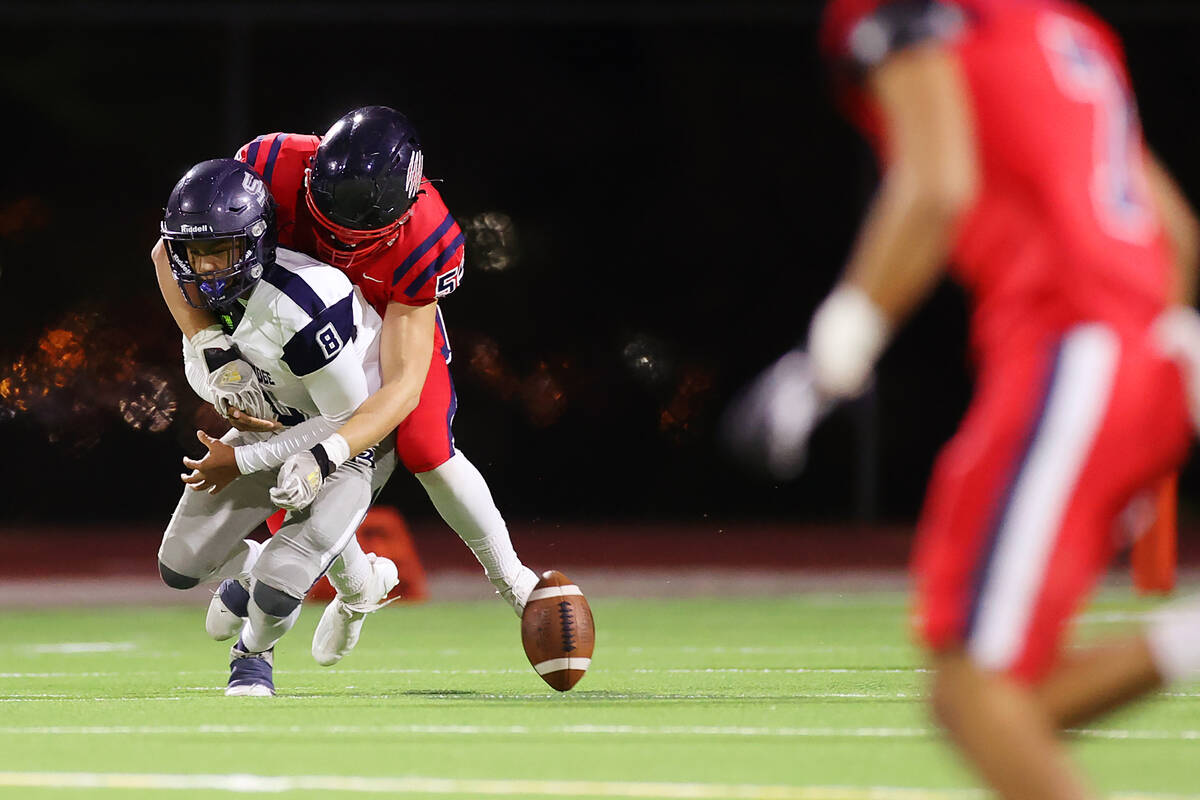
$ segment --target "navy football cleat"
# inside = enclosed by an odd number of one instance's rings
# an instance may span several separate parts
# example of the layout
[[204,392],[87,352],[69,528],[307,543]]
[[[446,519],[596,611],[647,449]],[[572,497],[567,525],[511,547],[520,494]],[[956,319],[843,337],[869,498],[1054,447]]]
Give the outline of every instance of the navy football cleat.
[[247,653],[240,639],[231,649],[230,678],[225,692],[226,696],[247,696],[262,697],[275,695],[275,688],[273,682],[273,648],[263,653]]

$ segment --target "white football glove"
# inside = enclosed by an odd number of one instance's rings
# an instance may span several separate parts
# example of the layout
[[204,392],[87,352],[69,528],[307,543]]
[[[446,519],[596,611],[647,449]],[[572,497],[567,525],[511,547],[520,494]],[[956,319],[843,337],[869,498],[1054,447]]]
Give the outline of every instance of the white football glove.
[[276,506],[291,511],[299,511],[309,506],[320,491],[324,478],[321,467],[317,459],[309,449],[290,456],[279,470],[276,486],[269,490],[270,499]]
[[735,455],[750,466],[765,470],[775,479],[786,480],[798,476],[804,467],[808,441],[813,430],[833,405],[833,401],[823,396],[816,387],[808,355],[800,350],[792,350],[785,354],[750,384],[728,409],[722,422],[723,438]]
[[225,364],[210,374],[207,383],[214,399],[214,406],[223,417],[229,418],[233,407],[253,417],[266,420],[275,420],[276,416],[251,366],[240,357]]
[[1152,329],[1152,335],[1161,352],[1178,364],[1183,375],[1191,419],[1195,430],[1200,432],[1200,316],[1194,308],[1182,306],[1174,306],[1162,313],[1156,320]]

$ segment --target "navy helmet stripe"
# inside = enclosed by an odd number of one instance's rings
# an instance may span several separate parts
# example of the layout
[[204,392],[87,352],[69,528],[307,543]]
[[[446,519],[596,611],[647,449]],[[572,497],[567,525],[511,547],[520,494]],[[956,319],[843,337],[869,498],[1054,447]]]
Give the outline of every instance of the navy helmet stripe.
[[451,242],[449,246],[428,266],[422,271],[404,291],[407,296],[414,297],[427,282],[437,274],[454,255],[458,252],[465,240],[464,234],[460,232]]
[[247,150],[246,163],[253,169],[256,161],[263,137],[259,135],[249,146]]
[[315,319],[326,308],[325,304],[308,283],[299,275],[287,269],[276,262],[266,267],[262,279],[286,295],[310,317]]
[[263,178],[266,183],[270,184],[277,156],[284,141],[288,138],[288,134],[281,134],[277,135],[271,145],[265,165],[262,174]]
[[[296,376],[301,377],[317,371],[335,358],[347,344],[356,338],[357,330],[354,321],[354,296],[352,292],[326,309],[292,337],[283,349],[283,360]],[[328,330],[331,326],[335,336]]]
[[981,609],[984,586],[990,573],[1006,518],[1010,510],[1017,485],[1045,423],[1047,412],[1062,359],[1063,344],[1061,339],[1055,349],[1040,398],[1037,413],[1022,445],[1020,452],[1005,483],[987,535],[987,541],[974,575],[970,592],[970,608],[964,633],[964,640],[969,640],[975,630]]
[[451,214],[447,213],[447,215],[440,225],[416,248],[409,254],[393,273],[392,286],[398,284],[408,271],[427,254],[455,223]]

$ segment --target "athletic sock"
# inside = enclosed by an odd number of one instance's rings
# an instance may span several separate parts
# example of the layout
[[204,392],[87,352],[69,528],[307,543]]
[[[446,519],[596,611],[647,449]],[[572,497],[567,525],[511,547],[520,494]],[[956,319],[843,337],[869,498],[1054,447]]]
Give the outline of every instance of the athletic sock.
[[482,566],[489,581],[503,593],[512,589],[527,570],[516,555],[504,520],[496,506],[484,478],[474,466],[461,452],[457,452],[450,459],[437,468],[416,475],[442,518],[470,548]]
[[1200,678],[1200,596],[1191,596],[1164,606],[1154,614],[1146,630],[1147,642],[1157,669],[1165,684]]
[[245,539],[238,543],[225,561],[216,569],[211,577],[217,580],[236,579],[248,588],[250,572],[265,546],[259,542],[249,539]]
[[241,640],[247,652],[260,653],[271,649],[296,622],[301,612],[299,604],[294,611],[285,617],[274,616],[266,613],[258,606],[252,595],[248,605],[248,619],[242,630]]
[[372,568],[355,535],[351,537],[346,547],[338,557],[334,560],[327,573],[330,582],[341,598],[352,602],[359,596],[368,583]]

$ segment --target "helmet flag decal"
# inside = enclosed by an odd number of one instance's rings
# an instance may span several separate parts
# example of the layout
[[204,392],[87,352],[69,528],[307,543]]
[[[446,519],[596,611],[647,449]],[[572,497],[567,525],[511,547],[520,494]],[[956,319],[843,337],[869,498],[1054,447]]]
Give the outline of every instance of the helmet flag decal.
[[413,151],[411,158],[408,165],[406,179],[406,187],[409,198],[415,198],[419,189],[423,173],[423,156],[422,151],[418,149]]

